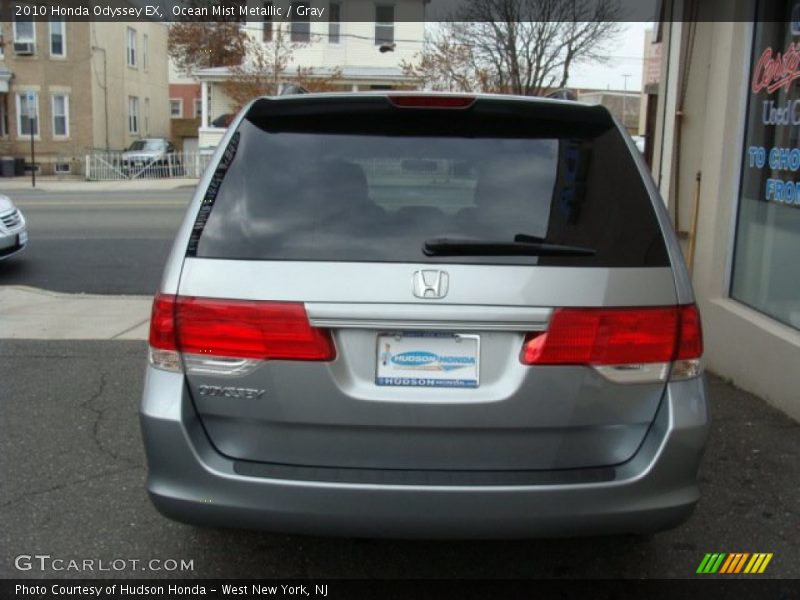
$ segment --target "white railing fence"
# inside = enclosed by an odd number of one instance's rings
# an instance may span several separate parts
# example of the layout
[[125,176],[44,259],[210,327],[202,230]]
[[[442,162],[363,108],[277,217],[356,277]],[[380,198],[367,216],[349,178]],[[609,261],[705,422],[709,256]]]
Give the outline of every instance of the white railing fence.
[[175,178],[199,178],[205,170],[213,153],[209,151],[179,152],[149,157],[125,157],[123,152],[112,152],[96,151],[85,156],[85,175],[87,180],[103,181],[120,180]]

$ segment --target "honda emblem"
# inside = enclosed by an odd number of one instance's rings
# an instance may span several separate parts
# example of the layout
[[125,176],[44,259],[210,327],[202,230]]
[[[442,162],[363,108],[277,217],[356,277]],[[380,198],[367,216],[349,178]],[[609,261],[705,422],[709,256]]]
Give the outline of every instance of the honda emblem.
[[439,299],[445,297],[448,291],[449,283],[449,276],[447,272],[436,270],[422,270],[414,272],[413,278],[413,292],[416,297],[421,298]]

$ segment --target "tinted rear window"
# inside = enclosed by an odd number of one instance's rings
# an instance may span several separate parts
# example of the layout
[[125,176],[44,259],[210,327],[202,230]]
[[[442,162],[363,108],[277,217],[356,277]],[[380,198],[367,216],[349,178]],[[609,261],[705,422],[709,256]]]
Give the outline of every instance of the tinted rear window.
[[[493,128],[491,119],[456,111],[424,111],[388,108],[384,116],[372,114],[361,123],[356,115],[327,117],[245,119],[238,129],[226,169],[219,169],[197,223],[188,254],[209,258],[330,261],[487,263],[625,267],[669,265],[660,229],[649,197],[623,139],[611,121],[584,127],[566,121],[563,128],[549,119],[546,126],[505,124]],[[426,257],[421,248],[429,238],[463,238],[511,242],[518,233],[538,237],[550,243],[593,248],[594,256],[548,257]]]

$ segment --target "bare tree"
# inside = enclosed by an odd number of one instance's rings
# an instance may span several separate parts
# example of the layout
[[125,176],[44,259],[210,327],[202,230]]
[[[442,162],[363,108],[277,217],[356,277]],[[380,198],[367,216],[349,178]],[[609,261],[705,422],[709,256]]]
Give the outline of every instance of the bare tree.
[[[173,60],[178,71],[186,75],[192,75],[198,70],[207,68],[239,64],[244,57],[247,36],[238,17],[234,16],[227,17],[223,16],[210,21],[189,18],[172,23],[169,27],[168,38],[168,54]],[[213,0],[209,3],[202,3],[197,0],[181,0],[181,4],[192,8],[216,6],[233,6],[229,0]]]
[[277,22],[274,26],[271,40],[262,42],[250,37],[245,44],[245,58],[238,64],[229,67],[230,77],[223,85],[225,91],[233,101],[235,112],[255,97],[278,94],[283,85],[291,84],[298,85],[312,91],[330,91],[342,75],[341,70],[337,68],[322,74],[309,67],[290,67],[295,51],[308,46],[310,42],[292,42],[286,25]]
[[430,89],[449,89],[459,91],[486,91],[512,93],[524,95],[539,95],[554,87],[565,87],[568,83],[571,69],[580,63],[605,61],[607,47],[621,31],[619,20],[621,13],[618,0],[472,0],[427,39],[425,46],[412,63],[403,63],[404,73],[419,79]]

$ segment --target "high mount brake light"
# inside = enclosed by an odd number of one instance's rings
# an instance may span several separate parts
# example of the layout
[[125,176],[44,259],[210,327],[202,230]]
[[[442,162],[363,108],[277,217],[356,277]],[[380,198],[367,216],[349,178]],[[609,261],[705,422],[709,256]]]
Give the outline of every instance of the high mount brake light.
[[458,109],[468,108],[475,103],[476,98],[471,96],[449,96],[427,95],[391,95],[387,97],[391,103],[397,107],[406,108],[427,108]]
[[310,325],[304,306],[300,303],[252,301],[158,295],[154,301],[149,340],[152,349],[215,357],[267,360],[330,361],[335,358],[336,352],[330,332]]
[[699,314],[695,305],[670,307],[616,308],[560,308],[555,310],[547,331],[528,334],[525,339],[520,358],[525,365],[625,365],[699,359],[702,354],[702,338]]

